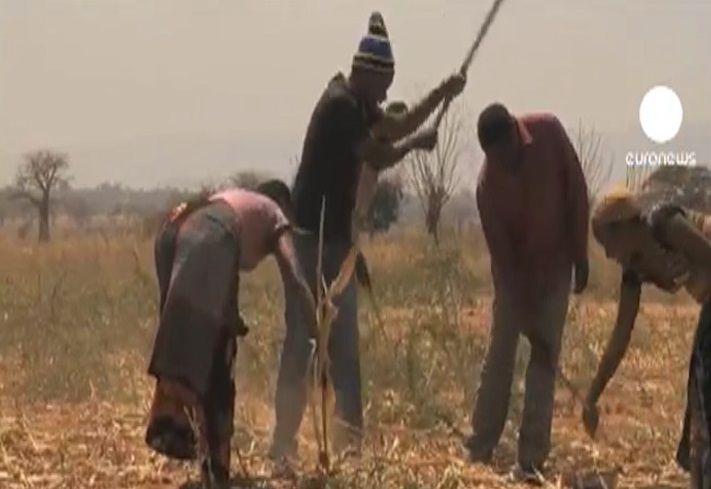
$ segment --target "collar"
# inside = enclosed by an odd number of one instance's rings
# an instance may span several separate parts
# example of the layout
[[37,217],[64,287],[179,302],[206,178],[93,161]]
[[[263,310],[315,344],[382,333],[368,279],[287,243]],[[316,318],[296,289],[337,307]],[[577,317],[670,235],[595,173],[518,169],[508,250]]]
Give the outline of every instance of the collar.
[[344,75],[344,73],[339,71],[332,78],[330,83],[340,85],[344,91],[356,100],[359,105],[363,104],[360,98],[354,90],[350,82],[349,78]]

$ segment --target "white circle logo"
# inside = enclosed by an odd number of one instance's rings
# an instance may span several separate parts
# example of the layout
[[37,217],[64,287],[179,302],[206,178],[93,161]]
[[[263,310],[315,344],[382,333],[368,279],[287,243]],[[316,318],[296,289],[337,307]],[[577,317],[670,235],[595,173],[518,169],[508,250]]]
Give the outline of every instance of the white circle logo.
[[681,102],[678,96],[671,88],[664,86],[656,86],[646,93],[640,105],[639,112],[640,123],[645,134],[653,141],[659,143],[665,143],[673,139],[679,133],[683,118],[683,110]]

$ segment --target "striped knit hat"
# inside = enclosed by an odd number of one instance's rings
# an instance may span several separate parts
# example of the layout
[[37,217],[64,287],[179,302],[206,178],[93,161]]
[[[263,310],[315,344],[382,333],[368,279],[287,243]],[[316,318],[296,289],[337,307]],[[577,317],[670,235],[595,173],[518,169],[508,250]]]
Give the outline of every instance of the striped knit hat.
[[370,17],[368,27],[368,34],[361,39],[358,50],[354,56],[352,66],[356,68],[382,73],[394,73],[394,60],[388,35],[382,15],[378,12],[373,12]]

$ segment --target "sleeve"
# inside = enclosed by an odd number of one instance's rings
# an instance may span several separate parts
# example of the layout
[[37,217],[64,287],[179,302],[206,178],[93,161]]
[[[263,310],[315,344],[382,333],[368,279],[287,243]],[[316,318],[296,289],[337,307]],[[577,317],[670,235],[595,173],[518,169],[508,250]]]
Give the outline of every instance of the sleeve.
[[589,204],[587,183],[577,154],[567,134],[560,121],[556,118],[555,122],[562,154],[561,158],[565,179],[566,201],[568,205],[568,225],[571,241],[571,254],[575,262],[587,260],[589,223]]
[[514,266],[514,259],[510,241],[506,232],[501,223],[495,215],[485,189],[485,182],[480,181],[476,194],[477,205],[479,212],[482,227],[492,261],[493,268],[504,280],[508,281],[513,274]]
[[445,98],[442,83],[439,86],[432,90],[419,102],[415,104],[403,114],[398,115],[386,114],[381,119],[379,124],[373,129],[378,136],[382,136],[392,141],[397,141],[415,132],[434,112]]
[[646,219],[648,224],[652,230],[654,237],[664,245],[668,246],[664,230],[665,224],[672,218],[677,215],[687,217],[687,214],[683,208],[670,202],[664,202],[662,203],[656,204],[648,214]]

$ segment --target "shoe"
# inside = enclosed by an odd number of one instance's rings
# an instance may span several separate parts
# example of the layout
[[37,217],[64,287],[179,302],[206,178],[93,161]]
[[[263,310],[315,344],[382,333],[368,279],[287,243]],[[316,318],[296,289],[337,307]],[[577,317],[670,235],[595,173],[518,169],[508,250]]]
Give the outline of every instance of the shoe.
[[511,471],[509,476],[510,482],[524,483],[535,486],[543,486],[545,482],[545,479],[542,474],[542,467],[531,463],[518,463]]
[[474,435],[465,441],[464,446],[468,452],[468,458],[471,463],[475,463],[490,464],[493,458],[493,449],[484,446],[475,439]]
[[180,426],[168,417],[158,417],[151,422],[147,430],[145,437],[145,443],[157,452],[172,458],[180,460],[193,460],[197,457],[195,449],[196,443],[194,433],[187,427]]

